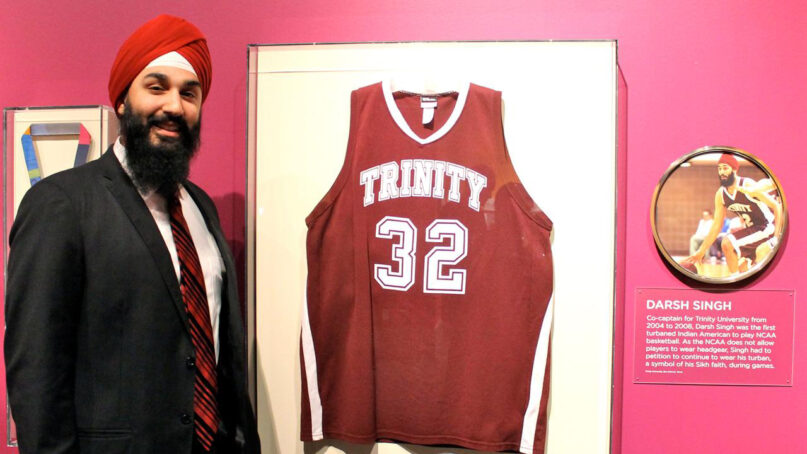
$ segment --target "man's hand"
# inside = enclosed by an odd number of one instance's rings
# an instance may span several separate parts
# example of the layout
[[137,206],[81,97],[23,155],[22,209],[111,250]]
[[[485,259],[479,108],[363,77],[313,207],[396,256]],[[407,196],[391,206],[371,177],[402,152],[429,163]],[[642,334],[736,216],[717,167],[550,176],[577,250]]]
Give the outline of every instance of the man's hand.
[[704,254],[699,252],[696,252],[695,254],[688,257],[680,261],[680,265],[685,267],[687,266],[691,266],[701,262]]

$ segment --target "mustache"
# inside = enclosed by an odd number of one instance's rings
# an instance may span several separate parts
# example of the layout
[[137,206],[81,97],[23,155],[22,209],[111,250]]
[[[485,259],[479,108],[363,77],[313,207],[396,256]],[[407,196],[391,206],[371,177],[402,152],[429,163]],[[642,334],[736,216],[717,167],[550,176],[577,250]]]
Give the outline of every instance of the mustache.
[[190,133],[190,128],[187,123],[183,117],[179,115],[163,114],[155,114],[150,116],[147,120],[147,126],[158,126],[163,123],[170,122],[176,124],[181,133]]

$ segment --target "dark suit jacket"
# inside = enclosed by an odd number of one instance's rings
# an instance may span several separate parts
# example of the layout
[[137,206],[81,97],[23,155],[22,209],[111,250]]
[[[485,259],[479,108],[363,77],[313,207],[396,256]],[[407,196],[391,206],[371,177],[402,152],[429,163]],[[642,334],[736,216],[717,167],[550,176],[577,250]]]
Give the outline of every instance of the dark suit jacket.
[[[30,189],[24,197],[11,230],[7,281],[5,351],[8,393],[22,453],[190,453],[193,433],[194,350],[188,328],[187,317],[169,252],[146,205],[110,149],[97,161],[46,178]],[[224,259],[226,272],[220,324],[219,385],[220,428],[227,440],[222,452],[247,453],[260,452],[255,423],[246,390],[245,338],[240,311],[233,257],[222,234],[214,204],[201,189],[189,182],[185,186],[202,212]]]

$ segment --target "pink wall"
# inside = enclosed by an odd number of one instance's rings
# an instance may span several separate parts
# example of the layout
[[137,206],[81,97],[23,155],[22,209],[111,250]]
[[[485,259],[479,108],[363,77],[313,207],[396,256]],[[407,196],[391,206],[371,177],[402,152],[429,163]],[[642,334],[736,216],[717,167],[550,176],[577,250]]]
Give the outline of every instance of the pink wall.
[[[630,296],[637,287],[683,287],[679,280],[669,274],[655,250],[648,220],[649,199],[658,179],[672,160],[702,145],[734,145],[761,157],[781,179],[791,210],[791,232],[774,266],[747,288],[807,290],[799,272],[807,252],[797,232],[804,223],[805,211],[800,209],[805,190],[800,184],[807,160],[801,156],[807,130],[807,38],[804,27],[807,6],[804,2],[720,1],[707,2],[687,0],[673,2],[568,0],[504,0],[396,1],[384,0],[310,1],[274,0],[270,2],[231,1],[119,2],[88,0],[79,3],[32,0],[4,4],[0,27],[0,107],[106,103],[107,72],[118,45],[138,25],[161,11],[186,17],[208,34],[214,63],[214,84],[206,106],[202,150],[191,175],[216,199],[228,237],[239,255],[243,255],[244,232],[246,44],[256,43],[424,40],[564,39],[619,39],[619,61],[628,85],[627,196],[621,207],[626,220],[625,291]],[[807,422],[807,389],[799,385],[807,364],[800,352],[804,345],[797,333],[793,388],[634,385],[628,382],[622,388],[623,425],[615,437],[624,453],[721,452],[794,452]],[[624,372],[631,377],[633,328],[627,324],[625,334]],[[626,321],[633,318],[631,305],[625,308]],[[797,319],[796,333],[807,328]]]

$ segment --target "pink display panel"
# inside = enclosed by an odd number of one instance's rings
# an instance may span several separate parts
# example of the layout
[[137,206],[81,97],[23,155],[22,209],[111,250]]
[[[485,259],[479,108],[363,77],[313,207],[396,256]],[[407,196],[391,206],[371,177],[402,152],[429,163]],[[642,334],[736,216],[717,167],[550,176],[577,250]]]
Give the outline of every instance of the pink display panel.
[[718,293],[687,289],[638,288],[635,293],[635,330],[634,383],[702,384],[792,386],[794,298],[794,291],[741,291]]

